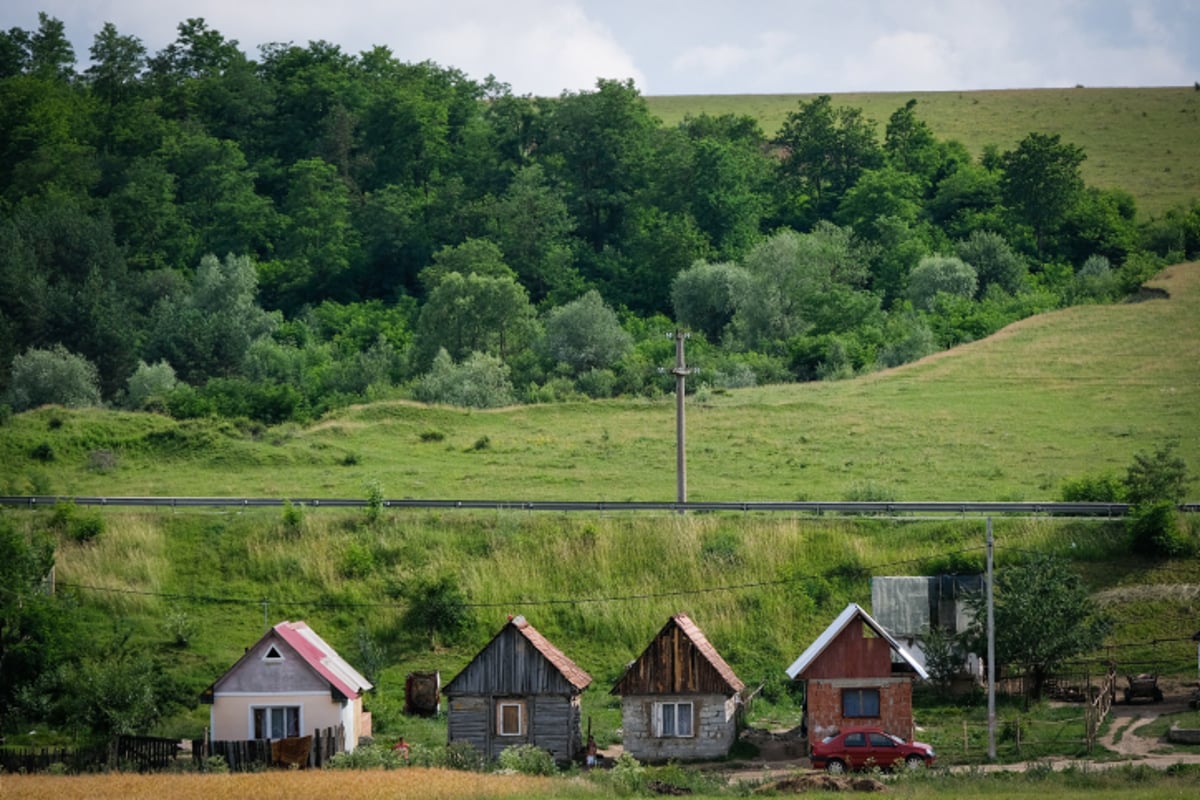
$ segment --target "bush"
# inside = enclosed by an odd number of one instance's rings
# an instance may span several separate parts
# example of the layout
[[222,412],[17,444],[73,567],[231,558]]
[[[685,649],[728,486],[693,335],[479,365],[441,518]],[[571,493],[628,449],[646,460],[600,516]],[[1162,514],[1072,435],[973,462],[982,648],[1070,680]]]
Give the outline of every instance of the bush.
[[481,408],[489,408],[510,405],[514,402],[513,390],[509,377],[509,368],[497,357],[475,352],[460,364],[455,364],[447,352],[442,348],[434,359],[429,372],[420,379],[414,390],[414,396],[422,402]]
[[13,410],[21,411],[47,404],[57,404],[70,407],[98,406],[100,402],[98,371],[92,363],[82,356],[71,353],[63,346],[57,344],[47,350],[32,348],[14,358],[10,378],[9,397]]
[[456,740],[448,744],[445,753],[445,762],[444,766],[448,768],[467,771],[482,772],[488,767],[488,762],[484,754],[477,750],[470,742],[463,740]]
[[534,745],[524,744],[505,748],[500,754],[498,761],[501,769],[508,770],[521,774],[547,776],[556,774],[557,768],[551,754],[547,751]]
[[1130,535],[1132,548],[1139,554],[1157,557],[1177,558],[1191,556],[1197,552],[1195,537],[1181,525],[1174,503],[1163,500],[1136,506],[1127,519],[1127,529]]
[[55,505],[50,518],[49,527],[66,538],[79,543],[87,543],[96,540],[103,534],[105,527],[104,519],[97,512],[83,512],[72,502],[63,502]]
[[1124,502],[1125,494],[1125,484],[1115,476],[1110,474],[1099,475],[1085,476],[1079,478],[1065,480],[1062,485],[1060,495],[1063,502],[1082,502],[1119,503]]
[[1161,445],[1152,453],[1138,452],[1123,481],[1128,502],[1135,506],[1159,501],[1182,502],[1186,496],[1188,480],[1187,467],[1183,459],[1176,454],[1177,442],[1172,441]]
[[127,408],[135,410],[143,410],[152,405],[162,405],[178,383],[175,372],[169,363],[164,360],[151,365],[139,360],[138,366],[128,380],[124,403]]

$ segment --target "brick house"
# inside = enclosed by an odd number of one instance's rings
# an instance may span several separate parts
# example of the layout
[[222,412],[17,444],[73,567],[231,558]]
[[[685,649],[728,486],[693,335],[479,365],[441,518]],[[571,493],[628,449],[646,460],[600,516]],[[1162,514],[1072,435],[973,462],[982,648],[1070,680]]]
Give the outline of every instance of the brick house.
[[927,679],[927,672],[898,641],[863,609],[852,602],[787,670],[788,677],[805,683],[806,719],[810,740],[821,739],[847,726],[860,725],[876,725],[897,735],[911,739],[913,731],[912,706],[912,684],[915,677]]
[[623,749],[638,759],[657,762],[678,759],[684,760],[726,757],[737,737],[737,721],[744,685],[692,620],[685,613],[672,616],[642,654],[628,666],[610,693],[622,697]]

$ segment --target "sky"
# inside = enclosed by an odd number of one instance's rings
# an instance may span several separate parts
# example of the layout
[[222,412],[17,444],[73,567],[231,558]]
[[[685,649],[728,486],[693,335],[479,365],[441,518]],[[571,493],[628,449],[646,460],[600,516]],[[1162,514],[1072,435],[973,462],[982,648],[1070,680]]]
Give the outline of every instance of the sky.
[[151,54],[174,42],[179,22],[199,17],[255,59],[262,44],[324,40],[354,55],[383,44],[402,62],[432,61],[480,81],[491,74],[518,95],[555,96],[594,89],[598,79],[632,79],[642,95],[839,93],[848,92],[981,90],[1002,88],[1191,86],[1200,79],[1200,0],[658,0],[166,0],[5,0],[0,6],[0,29],[37,29],[39,10],[62,21],[83,70],[94,35],[109,21],[123,34],[137,36]]

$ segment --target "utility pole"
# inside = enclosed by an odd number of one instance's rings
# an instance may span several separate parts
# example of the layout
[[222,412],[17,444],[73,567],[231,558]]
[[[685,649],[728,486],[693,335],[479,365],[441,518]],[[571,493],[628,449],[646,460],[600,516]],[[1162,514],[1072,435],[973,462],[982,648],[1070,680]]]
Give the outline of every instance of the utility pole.
[[684,347],[685,340],[690,338],[690,334],[677,329],[670,337],[676,341],[676,363],[672,371],[676,378],[676,427],[677,449],[677,502],[683,504],[687,502],[686,458],[685,408],[685,388],[686,376],[692,372],[685,364]]
[[996,759],[996,723],[995,700],[995,637],[993,584],[994,586],[994,544],[992,520],[990,516],[986,519],[986,561],[987,579],[986,596],[987,618],[987,661],[988,683],[987,697],[988,709],[988,757],[993,763]]

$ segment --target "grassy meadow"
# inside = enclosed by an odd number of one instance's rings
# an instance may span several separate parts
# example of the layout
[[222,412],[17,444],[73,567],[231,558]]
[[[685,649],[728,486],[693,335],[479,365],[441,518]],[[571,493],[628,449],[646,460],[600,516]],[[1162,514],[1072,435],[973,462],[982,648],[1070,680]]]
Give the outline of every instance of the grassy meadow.
[[[1123,189],[1136,197],[1141,216],[1160,216],[1168,209],[1200,200],[1200,91],[1190,87],[1112,88],[1079,88],[977,91],[850,93],[832,95],[834,105],[861,108],[865,116],[876,121],[881,138],[890,115],[910,99],[917,99],[916,115],[927,123],[940,140],[960,140],[975,157],[988,145],[1009,150],[1030,132],[1059,133],[1064,141],[1083,147],[1088,157],[1081,167],[1086,183],[1105,189]],[[647,96],[649,109],[667,124],[677,123],[687,115],[745,114],[758,119],[765,132],[772,135],[799,103],[812,100],[816,95],[782,94],[772,95]]]
[[[378,686],[367,700],[381,741],[404,735],[418,747],[445,744],[445,720],[412,720],[402,715],[404,677],[413,670],[439,669],[449,681],[512,614],[521,613],[594,677],[583,706],[602,746],[620,742],[620,703],[607,691],[673,612],[691,614],[746,684],[762,687],[750,723],[779,730],[798,724],[800,712],[782,671],[849,601],[869,604],[871,576],[975,572],[983,565],[983,518],[857,519],[834,515],[549,513],[322,509],[301,505],[289,511],[77,509],[102,520],[103,531],[92,540],[59,539],[57,590],[77,599],[80,621],[156,654],[184,692],[153,734],[199,737],[209,712],[194,699],[275,621],[304,618]],[[1200,468],[1200,264],[1168,268],[1150,284],[1166,294],[1143,302],[1073,308],[1025,320],[987,339],[896,369],[846,381],[713,392],[698,378],[687,405],[691,499],[1053,500],[1064,478],[1124,470],[1135,453],[1175,438],[1194,475]],[[594,500],[671,500],[675,489],[672,397],[472,411],[387,401],[340,411],[307,428],[210,421],[177,422],[156,415],[46,408],[15,415],[0,430],[0,489],[4,494],[365,497],[373,485],[387,497]],[[1070,558],[1117,624],[1097,658],[1116,658],[1124,669],[1194,677],[1200,559],[1146,560],[1130,554],[1123,522],[1032,517],[995,519],[999,565],[1037,550]],[[572,778],[546,783],[511,777],[372,772],[301,776],[352,796],[569,797],[621,792]],[[169,780],[172,797],[268,795],[297,777],[272,775],[43,778],[2,775],[5,797],[147,796]],[[1023,797],[1050,791],[1063,797],[1183,797],[1182,777],[1033,777],[899,782],[897,795]],[[1001,742],[1002,761],[1083,753],[1080,709],[1029,711],[1015,701],[1000,708],[1003,722],[1023,720],[1023,751]],[[986,727],[982,706],[920,704],[917,720],[947,763],[979,764]],[[462,594],[466,612],[459,630],[431,630],[412,623],[427,586],[446,579]],[[54,511],[3,510],[28,527],[53,526]],[[70,740],[70,731],[39,731],[39,740]]]
[[[704,386],[703,372],[691,380],[687,412],[688,499],[717,501],[866,499],[1035,501],[1056,499],[1063,479],[1104,472],[1122,473],[1134,454],[1175,438],[1194,475],[1200,471],[1200,264],[1171,266],[1150,283],[1168,296],[1141,302],[1075,307],[1027,319],[984,339],[899,368],[849,380],[717,391]],[[512,500],[671,501],[676,495],[674,397],[646,398],[525,406],[486,411],[385,402],[339,410],[309,427],[286,425],[275,428],[99,410],[40,409],[15,416],[0,432],[0,494],[136,496],[364,497],[374,485],[388,498]],[[1191,498],[1200,500],[1200,484],[1192,483]]]

